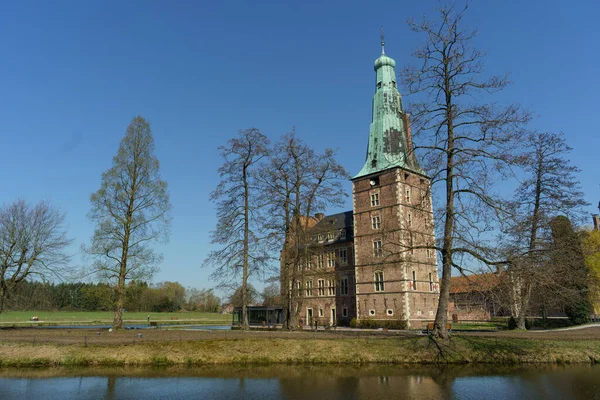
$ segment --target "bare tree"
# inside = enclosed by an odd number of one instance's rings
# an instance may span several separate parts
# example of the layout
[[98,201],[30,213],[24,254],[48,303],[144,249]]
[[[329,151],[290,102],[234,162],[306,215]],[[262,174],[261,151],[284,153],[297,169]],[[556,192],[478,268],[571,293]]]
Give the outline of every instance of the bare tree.
[[186,297],[187,307],[189,310],[205,312],[217,312],[221,304],[221,299],[215,295],[213,289],[186,288]]
[[73,241],[66,236],[65,215],[45,200],[33,206],[21,199],[13,203],[0,208],[0,313],[4,308],[5,302],[10,296],[15,287],[28,278],[35,278],[43,280],[57,278],[63,278],[68,271],[67,263],[69,259],[64,249]]
[[261,295],[262,301],[264,306],[272,306],[277,305],[281,303],[280,292],[279,285],[272,283],[266,286],[265,286]]
[[[582,207],[588,205],[583,196],[580,185],[575,176],[580,170],[571,164],[566,157],[571,150],[561,134],[530,132],[522,139],[525,150],[519,159],[524,173],[524,179],[517,189],[514,200],[515,211],[508,230],[510,237],[511,261],[507,269],[509,279],[511,283],[510,292],[510,306],[512,314],[517,318],[519,329],[525,329],[526,314],[529,310],[529,303],[533,290],[544,292],[548,298],[560,298],[562,282],[557,281],[558,275],[548,273],[548,259],[551,241],[550,220],[559,215],[565,215],[572,218],[576,218],[581,215]],[[551,252],[557,257],[556,249]]]
[[[247,305],[256,303],[260,297],[260,294],[252,284],[248,283],[246,286],[245,290],[241,286],[237,288],[229,298],[229,303],[233,304],[236,307],[243,307],[244,302],[245,301]],[[247,293],[244,295],[244,291]],[[244,296],[247,298],[244,300]]]
[[424,100],[412,104],[416,149],[423,154],[426,163],[425,167],[432,179],[433,192],[437,186],[446,193],[438,197],[438,221],[442,222],[439,234],[440,240],[437,250],[441,253],[442,269],[440,296],[434,324],[434,336],[447,337],[446,328],[452,266],[460,268],[456,258],[464,255],[488,261],[489,256],[480,240],[489,231],[495,228],[500,211],[491,191],[491,186],[498,174],[505,172],[506,162],[517,131],[520,125],[528,120],[529,116],[516,105],[501,107],[485,102],[485,96],[500,90],[510,84],[505,75],[482,79],[484,54],[473,47],[474,31],[465,30],[462,26],[462,20],[467,7],[457,11],[453,6],[439,8],[438,20],[432,21],[425,19],[420,23],[409,21],[411,29],[426,36],[425,45],[413,54],[421,65],[417,67],[408,67],[403,70],[403,80],[411,94],[420,94]]
[[248,303],[248,280],[251,274],[261,273],[267,265],[269,258],[259,231],[262,217],[261,212],[266,201],[256,189],[256,177],[254,172],[261,160],[268,155],[269,140],[255,128],[239,131],[238,136],[229,140],[228,145],[218,148],[225,161],[219,169],[221,181],[211,195],[211,200],[217,204],[217,227],[211,234],[212,238],[211,243],[223,246],[219,249],[211,251],[204,262],[204,266],[217,266],[211,276],[223,285],[234,286],[241,276],[242,320],[242,329],[248,329],[247,309]]
[[266,229],[271,233],[270,238],[274,248],[282,249],[280,260],[281,291],[284,304],[284,328],[293,329],[297,326],[297,320],[302,308],[302,299],[295,288],[303,283],[304,267],[311,256],[308,244],[311,242],[308,231],[314,224],[311,214],[323,211],[329,206],[342,204],[346,194],[341,183],[350,176],[341,165],[335,161],[335,150],[327,149],[320,155],[296,137],[296,132],[292,131],[281,138],[279,142],[275,145],[268,163],[262,168],[260,173],[263,197],[268,204],[268,218],[264,220]]
[[139,115],[132,120],[114,158],[112,167],[103,173],[100,189],[91,195],[91,209],[88,216],[96,225],[90,246],[83,249],[94,258],[93,271],[102,278],[114,283],[116,295],[115,314],[113,325],[115,329],[123,328],[123,319],[122,310],[125,303],[127,281],[147,279],[155,273],[162,258],[149,245],[154,242],[163,242],[168,239],[171,206],[166,182],[161,179],[159,172],[159,162],[154,153],[154,142],[149,123]]

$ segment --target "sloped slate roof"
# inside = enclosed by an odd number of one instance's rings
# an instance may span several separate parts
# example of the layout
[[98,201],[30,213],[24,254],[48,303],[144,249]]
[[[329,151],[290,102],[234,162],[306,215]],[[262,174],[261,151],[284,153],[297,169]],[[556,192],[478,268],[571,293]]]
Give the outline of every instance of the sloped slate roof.
[[353,223],[353,211],[347,211],[340,213],[326,216],[313,227],[310,230],[311,233],[316,233],[332,231],[333,230],[346,229],[348,235],[352,233]]

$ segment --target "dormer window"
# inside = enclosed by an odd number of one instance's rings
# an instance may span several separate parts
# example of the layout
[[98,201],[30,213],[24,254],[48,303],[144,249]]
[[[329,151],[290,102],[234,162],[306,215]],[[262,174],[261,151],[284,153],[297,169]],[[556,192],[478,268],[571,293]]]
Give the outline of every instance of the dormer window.
[[332,232],[328,232],[327,235],[327,239],[328,241],[332,241],[334,238],[334,233]]
[[345,240],[346,238],[346,231],[345,229],[341,229],[340,232],[340,238],[341,240]]

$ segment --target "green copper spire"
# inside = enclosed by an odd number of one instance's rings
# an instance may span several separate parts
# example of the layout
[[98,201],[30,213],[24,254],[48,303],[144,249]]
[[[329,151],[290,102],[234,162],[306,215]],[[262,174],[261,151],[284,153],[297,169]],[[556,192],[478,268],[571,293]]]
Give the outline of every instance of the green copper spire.
[[424,174],[417,162],[411,148],[412,144],[409,117],[403,110],[401,97],[397,88],[395,70],[395,60],[385,55],[383,29],[382,32],[381,42],[382,54],[375,62],[374,67],[376,74],[376,91],[373,99],[372,122],[370,126],[370,132],[365,165],[353,179],[372,174],[396,167],[407,169],[420,174]]

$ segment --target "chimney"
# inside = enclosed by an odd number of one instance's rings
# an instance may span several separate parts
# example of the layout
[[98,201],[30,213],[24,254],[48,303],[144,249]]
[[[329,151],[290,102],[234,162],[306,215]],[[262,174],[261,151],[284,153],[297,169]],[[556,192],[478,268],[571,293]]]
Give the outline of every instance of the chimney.
[[594,230],[597,231],[600,229],[600,215],[598,214],[594,214],[593,216]]
[[324,218],[325,215],[322,213],[317,213],[316,212],[315,217],[318,223],[320,221]]

